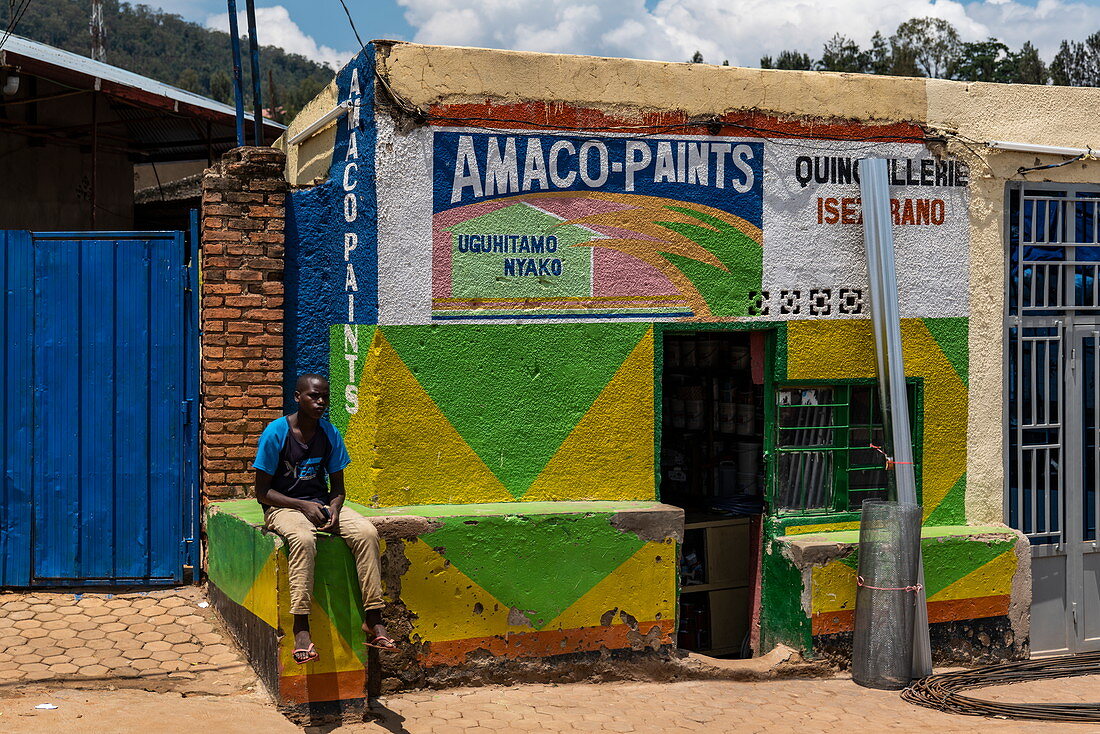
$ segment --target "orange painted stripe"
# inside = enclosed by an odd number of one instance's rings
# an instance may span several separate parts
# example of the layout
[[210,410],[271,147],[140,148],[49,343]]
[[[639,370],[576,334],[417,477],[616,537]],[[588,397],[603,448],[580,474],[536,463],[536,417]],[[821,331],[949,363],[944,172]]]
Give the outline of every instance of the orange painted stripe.
[[[933,601],[928,603],[929,622],[933,623],[975,619],[1007,615],[1010,602],[1008,594],[964,599]],[[854,610],[837,610],[812,615],[812,635],[830,634],[854,631]]]
[[[420,656],[420,663],[428,667],[443,665],[460,665],[466,662],[468,654],[483,650],[496,657],[523,658],[541,657],[597,650],[601,648],[620,649],[629,647],[628,634],[631,628],[623,623],[619,625],[543,631],[471,638],[458,640],[432,642],[426,646],[427,652]],[[660,644],[672,644],[672,634],[675,624],[670,620],[657,620],[639,623],[639,631],[646,633],[656,627],[660,632]]]
[[366,669],[355,670],[312,674],[307,673],[280,676],[280,697],[284,702],[301,704],[319,702],[366,698]]
[[[433,119],[430,124],[438,126],[458,127],[471,125],[496,129],[549,129],[569,127],[587,131],[628,127],[618,132],[632,132],[637,135],[662,134],[671,136],[712,134],[706,122],[684,127],[689,121],[683,112],[653,112],[632,116],[621,116],[594,109],[562,104],[551,105],[541,102],[513,103],[498,103],[488,102],[432,105],[431,112],[443,119]],[[926,135],[919,126],[908,123],[896,123],[875,125],[844,121],[836,122],[785,120],[759,112],[730,112],[720,117],[722,124],[719,135],[738,137],[825,137],[856,140],[874,140],[921,139]]]

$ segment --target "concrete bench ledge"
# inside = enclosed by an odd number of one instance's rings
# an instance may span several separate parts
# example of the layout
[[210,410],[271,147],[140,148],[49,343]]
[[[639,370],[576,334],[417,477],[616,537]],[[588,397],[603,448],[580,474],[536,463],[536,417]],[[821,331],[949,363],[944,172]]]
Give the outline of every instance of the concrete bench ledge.
[[504,679],[563,680],[596,670],[612,656],[662,656],[674,646],[677,544],[683,537],[683,511],[657,502],[623,501],[501,503],[372,508],[347,503],[373,521],[382,539],[382,577],[387,601],[386,622],[402,651],[382,654],[373,667],[363,642],[359,593],[350,552],[339,538],[320,535],[311,625],[321,660],[300,667],[293,662],[285,547],[280,537],[262,529],[262,508],[251,499],[210,503],[206,512],[211,599],[249,656],[254,668],[283,709],[312,720],[322,710],[339,713],[361,705],[368,694],[419,686],[485,682]]
[[[1030,548],[1024,535],[1003,525],[973,526],[923,526],[921,543],[925,570],[925,586],[935,659],[943,663],[972,663],[1025,657],[1029,617],[1027,611],[1030,595]],[[818,656],[848,663],[856,604],[859,543],[859,529],[845,530],[791,534],[775,538],[775,548],[792,575],[801,579],[801,607],[797,615],[806,620],[803,639],[795,641]]]

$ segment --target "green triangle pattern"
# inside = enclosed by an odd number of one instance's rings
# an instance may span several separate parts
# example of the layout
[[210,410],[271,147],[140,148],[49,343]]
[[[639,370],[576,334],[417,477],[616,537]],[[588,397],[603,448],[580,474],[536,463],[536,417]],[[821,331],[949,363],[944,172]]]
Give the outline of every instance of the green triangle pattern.
[[425,542],[502,603],[523,613],[537,630],[553,620],[642,547],[646,542],[634,534],[622,532],[610,526],[607,515],[532,515],[485,518],[441,518],[445,527],[421,537]]
[[964,384],[968,386],[969,348],[968,337],[969,328],[968,317],[946,317],[944,318],[927,318],[922,321]]
[[1015,538],[1007,535],[1005,541],[981,542],[965,536],[955,538],[927,540],[922,543],[924,561],[926,594],[929,598],[948,586],[988,563],[1003,553],[1014,548]]
[[274,549],[274,541],[268,536],[259,534],[253,526],[227,512],[216,511],[208,513],[206,525],[207,536],[210,547],[217,547],[217,552],[209,554],[208,577],[225,595],[238,604],[243,604],[255,581]]
[[650,327],[649,323],[609,324],[398,326],[382,326],[383,332],[413,375],[467,443],[516,499],[524,494]]
[[965,524],[965,507],[966,473],[963,473],[958,480],[941,501],[929,515],[924,524],[930,526]]
[[365,667],[367,663],[367,650],[362,643],[364,638],[361,626],[363,622],[362,601],[354,559],[349,548],[341,538],[333,536],[322,536],[318,538],[315,566],[314,600],[325,611],[337,633],[341,635]]

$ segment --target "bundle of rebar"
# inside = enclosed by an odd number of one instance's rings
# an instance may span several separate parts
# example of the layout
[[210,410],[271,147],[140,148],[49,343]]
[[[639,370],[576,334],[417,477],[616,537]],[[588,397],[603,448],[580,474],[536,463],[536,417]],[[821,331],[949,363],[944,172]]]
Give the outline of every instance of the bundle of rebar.
[[968,670],[932,675],[917,681],[902,692],[902,698],[911,703],[953,714],[1048,721],[1073,722],[1100,722],[1100,703],[1016,703],[995,701],[960,695],[960,691],[1034,681],[1100,674],[1100,651],[1075,655],[1008,663]]

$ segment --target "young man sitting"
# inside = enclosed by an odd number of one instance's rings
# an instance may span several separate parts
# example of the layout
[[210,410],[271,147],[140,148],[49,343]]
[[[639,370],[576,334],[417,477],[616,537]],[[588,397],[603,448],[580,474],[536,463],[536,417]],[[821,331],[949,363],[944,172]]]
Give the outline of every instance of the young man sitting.
[[346,542],[354,557],[365,612],[363,627],[369,646],[385,650],[397,649],[382,623],[381,610],[384,606],[380,579],[378,534],[373,524],[361,515],[343,505],[345,498],[343,470],[351,462],[343,439],[330,422],[323,419],[329,400],[329,383],[322,375],[306,374],[298,378],[295,394],[298,410],[269,424],[261,435],[254,464],[256,498],[263,507],[266,527],[284,538],[288,549],[290,590],[295,639],[294,660],[300,665],[320,658],[310,637],[309,616],[314,577],[317,531],[338,535]]

